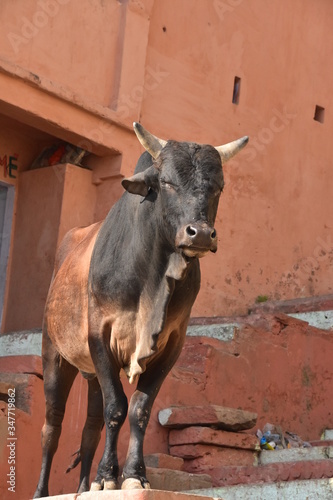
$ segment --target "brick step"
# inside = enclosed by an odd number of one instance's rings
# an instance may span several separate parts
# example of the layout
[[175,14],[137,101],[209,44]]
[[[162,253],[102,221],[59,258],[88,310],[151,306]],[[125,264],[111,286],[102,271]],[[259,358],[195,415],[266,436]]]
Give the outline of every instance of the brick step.
[[174,446],[170,447],[170,453],[174,456],[180,457],[184,459],[184,470],[190,472],[194,472],[205,467],[208,469],[212,467],[221,467],[229,465],[258,465],[258,452],[251,450],[244,450],[219,446],[204,445],[199,444],[195,445],[188,445]]
[[[306,448],[295,448],[272,451],[258,451],[258,447],[250,434],[228,432],[198,427],[190,427],[182,430],[172,430],[169,435],[170,454],[177,457],[184,459],[183,470],[192,473],[205,473],[211,476],[214,486],[257,483],[257,482],[286,481],[290,480],[329,477],[333,477],[333,450],[331,440],[314,441],[314,446]],[[207,444],[196,443],[205,440]],[[188,444],[178,444],[188,442]]]
[[230,486],[213,488],[208,490],[196,491],[190,493],[197,493],[201,495],[205,495],[210,498],[228,500],[255,500],[259,499],[282,500],[332,500],[333,496],[333,487],[331,479],[312,479],[308,480],[298,480],[286,482]]
[[181,458],[161,453],[153,454],[144,457],[145,464],[147,469],[147,477],[153,490],[154,489],[169,491],[181,491],[195,489],[202,489],[212,487],[212,480],[209,474],[199,473],[195,474],[182,470],[184,466],[184,460]]
[[201,426],[212,427],[236,432],[247,429],[251,429],[256,425],[257,419],[257,414],[255,413],[238,409],[223,407],[215,405],[207,405],[203,406],[174,406],[161,410],[158,415],[159,423],[164,427],[176,429],[192,426]]
[[[212,467],[208,468],[204,467],[197,468],[197,472],[204,473],[209,473],[215,487],[220,486],[226,486],[244,484],[251,484],[267,482],[271,482],[290,481],[300,479],[308,479],[333,478],[333,459],[326,459],[324,460],[314,460],[271,464],[256,466],[234,466]],[[185,461],[185,468],[188,466]]]
[[205,427],[195,426],[190,427],[179,430],[171,430],[169,433],[169,446],[175,446],[193,444],[202,444],[227,447],[232,448],[260,451],[259,439],[255,435],[238,432],[230,432],[221,430],[217,430]]
[[172,470],[173,469],[155,468],[147,467],[147,478],[149,481],[152,489],[168,491],[173,492],[177,491],[196,490],[211,488],[213,485],[211,477],[209,474],[201,473],[195,474],[184,471]]

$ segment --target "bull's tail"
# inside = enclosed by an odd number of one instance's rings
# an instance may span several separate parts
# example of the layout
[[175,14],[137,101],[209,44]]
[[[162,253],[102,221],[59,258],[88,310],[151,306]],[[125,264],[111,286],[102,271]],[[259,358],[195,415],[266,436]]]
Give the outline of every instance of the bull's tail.
[[72,457],[76,455],[76,456],[73,461],[69,466],[66,471],[66,473],[68,473],[78,465],[81,461],[81,456],[80,449],[79,449],[71,455]]

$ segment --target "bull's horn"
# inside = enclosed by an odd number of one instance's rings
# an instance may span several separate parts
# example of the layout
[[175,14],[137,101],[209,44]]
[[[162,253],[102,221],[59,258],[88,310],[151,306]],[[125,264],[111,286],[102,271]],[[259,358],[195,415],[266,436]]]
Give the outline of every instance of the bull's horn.
[[144,128],[140,123],[134,122],[133,127],[138,139],[142,145],[151,155],[154,159],[158,158],[162,149],[166,145],[167,141],[158,138],[153,135]]
[[226,162],[233,157],[244,147],[245,147],[248,142],[249,138],[248,136],[245,136],[241,138],[221,146],[216,147],[215,149],[217,150],[221,157],[222,163]]

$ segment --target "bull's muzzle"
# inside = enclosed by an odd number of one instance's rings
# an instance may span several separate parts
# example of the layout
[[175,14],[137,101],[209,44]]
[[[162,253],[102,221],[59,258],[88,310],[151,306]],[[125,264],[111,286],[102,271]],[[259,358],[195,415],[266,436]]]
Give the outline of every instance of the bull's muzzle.
[[201,257],[210,251],[215,253],[217,250],[217,234],[215,229],[211,227],[206,223],[200,223],[198,222],[184,226],[179,230],[176,236],[176,246],[188,257]]

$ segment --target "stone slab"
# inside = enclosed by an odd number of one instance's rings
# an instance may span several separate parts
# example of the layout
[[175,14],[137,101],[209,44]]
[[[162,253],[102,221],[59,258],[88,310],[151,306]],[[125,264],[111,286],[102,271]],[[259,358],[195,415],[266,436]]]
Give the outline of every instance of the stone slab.
[[266,464],[277,463],[293,462],[304,461],[323,460],[333,458],[333,448],[329,446],[330,447],[319,447],[314,447],[308,448],[304,448],[284,449],[275,451],[269,451],[263,450],[260,454],[260,463],[264,465]]
[[188,444],[209,444],[217,446],[222,446],[241,449],[245,449],[259,451],[260,447],[259,440],[255,435],[243,433],[230,432],[221,430],[217,430],[205,427],[194,426],[178,430],[171,430],[169,434],[169,445],[172,446]]
[[183,459],[162,453],[158,453],[145,456],[144,459],[146,467],[168,469],[181,471],[183,467],[184,461]]
[[213,405],[205,406],[174,406],[160,411],[158,417],[160,424],[165,427],[172,428],[182,428],[190,426],[203,426],[212,427],[237,432],[241,430],[251,429],[255,426],[257,419],[257,414],[251,412],[238,409],[224,407]]
[[201,336],[213,338],[217,339],[224,342],[229,342],[234,339],[235,333],[241,326],[237,323],[229,323],[227,324],[199,325],[192,325],[188,326],[186,334],[188,336]]
[[197,494],[163,491],[151,489],[152,490],[142,490],[138,489],[136,490],[95,491],[82,493],[80,494],[75,493],[69,494],[59,495],[48,497],[42,497],[46,500],[207,500],[207,496],[201,496],[200,493]]
[[31,330],[16,332],[0,335],[0,356],[9,356],[26,355],[41,356],[42,340],[42,333],[41,329],[33,329]]
[[328,311],[318,311],[298,313],[288,314],[292,317],[308,323],[309,325],[319,329],[331,331],[333,330],[333,309]]
[[333,440],[333,429],[326,429],[323,434],[323,439],[326,440]]

